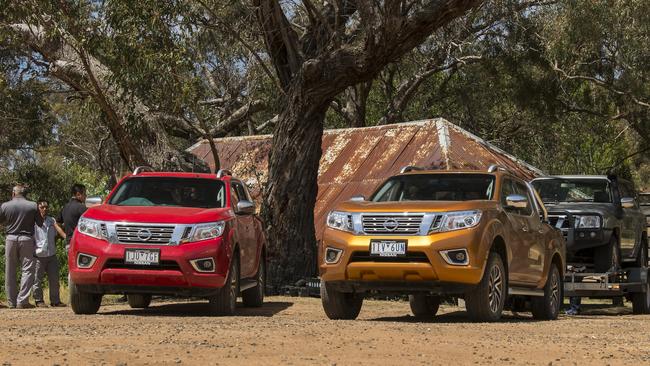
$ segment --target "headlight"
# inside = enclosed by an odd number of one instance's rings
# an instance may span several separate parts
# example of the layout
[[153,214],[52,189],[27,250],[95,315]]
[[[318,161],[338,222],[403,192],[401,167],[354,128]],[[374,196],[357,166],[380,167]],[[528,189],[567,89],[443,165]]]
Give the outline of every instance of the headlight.
[[190,242],[194,242],[212,239],[219,237],[222,235],[225,228],[225,222],[223,221],[209,223],[196,225],[189,239]]
[[474,211],[468,211],[450,212],[443,215],[442,221],[439,228],[432,227],[432,231],[436,231],[441,232],[450,231],[469,228],[474,227],[479,223],[482,215],[481,211],[476,210]]
[[81,217],[79,221],[77,226],[77,230],[81,233],[98,239],[106,240],[106,235],[104,230],[102,230],[102,226],[103,222],[89,219]]
[[592,215],[587,216],[575,216],[575,223],[574,227],[580,229],[593,229],[601,227],[601,220],[600,216]]
[[334,229],[350,232],[353,232],[352,215],[346,212],[333,211],[328,214],[327,221],[327,226]]

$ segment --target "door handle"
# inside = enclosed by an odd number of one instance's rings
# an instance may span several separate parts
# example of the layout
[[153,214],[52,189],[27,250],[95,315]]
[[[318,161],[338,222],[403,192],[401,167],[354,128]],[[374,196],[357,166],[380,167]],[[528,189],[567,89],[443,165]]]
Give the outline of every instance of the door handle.
[[522,228],[523,233],[524,232],[528,232],[528,227],[524,226]]

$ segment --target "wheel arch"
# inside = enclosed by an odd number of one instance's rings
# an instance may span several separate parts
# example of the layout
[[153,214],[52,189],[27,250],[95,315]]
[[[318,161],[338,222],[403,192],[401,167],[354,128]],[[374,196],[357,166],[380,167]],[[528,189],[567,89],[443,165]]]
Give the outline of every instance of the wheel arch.
[[493,239],[489,252],[494,252],[498,254],[501,258],[503,262],[504,268],[506,272],[506,278],[508,278],[509,270],[508,251],[506,243],[504,238],[500,235],[496,235]]

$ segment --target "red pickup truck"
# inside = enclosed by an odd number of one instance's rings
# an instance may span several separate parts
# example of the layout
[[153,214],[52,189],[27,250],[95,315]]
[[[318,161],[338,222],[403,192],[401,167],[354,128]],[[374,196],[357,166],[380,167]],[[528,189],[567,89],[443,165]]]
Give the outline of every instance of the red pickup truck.
[[245,184],[223,169],[217,174],[154,172],[149,169],[139,168],[118,183],[103,204],[88,209],[80,220],[71,242],[68,261],[70,272],[70,301],[73,311],[78,314],[92,314],[98,312],[103,294],[126,294],[132,308],[147,308],[153,295],[165,295],[207,298],[214,315],[232,315],[235,311],[237,297],[241,294],[244,306],[261,306],[263,301],[265,278],[265,239],[261,221],[255,213],[255,207]]

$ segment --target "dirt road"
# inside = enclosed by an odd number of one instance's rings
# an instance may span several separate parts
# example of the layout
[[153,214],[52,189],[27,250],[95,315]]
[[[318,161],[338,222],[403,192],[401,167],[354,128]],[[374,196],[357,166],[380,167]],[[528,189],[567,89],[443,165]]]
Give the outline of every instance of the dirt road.
[[408,304],[403,302],[367,301],[357,321],[330,321],[325,318],[318,299],[281,297],[271,297],[262,309],[240,309],[238,316],[222,318],[209,317],[205,305],[199,302],[154,303],[148,310],[133,310],[123,305],[104,306],[96,316],[75,316],[70,309],[0,310],[0,363],[7,365],[83,365],[153,365],[202,364],[217,365],[289,364],[346,365],[442,364],[636,365],[650,364],[650,316],[633,316],[627,308],[589,310],[586,315],[549,322],[535,322],[526,314],[507,314],[503,322],[492,324],[468,323],[462,308],[444,307],[436,320],[428,323],[416,322],[409,314]]

